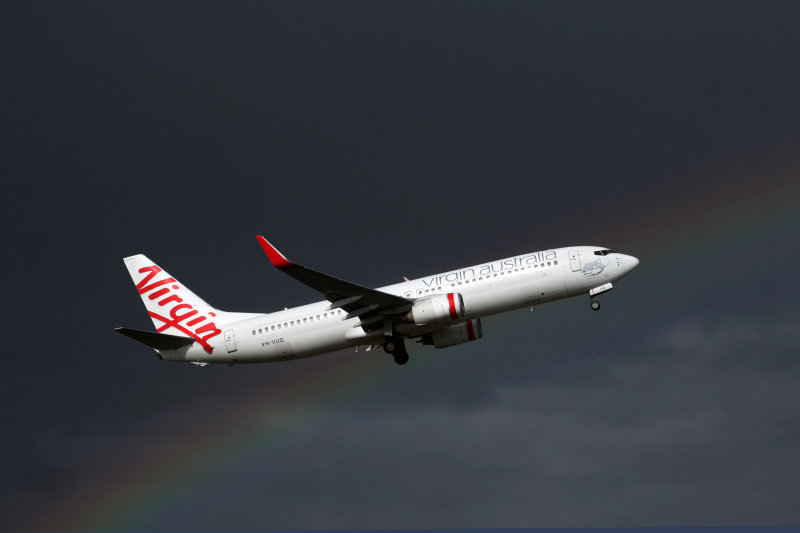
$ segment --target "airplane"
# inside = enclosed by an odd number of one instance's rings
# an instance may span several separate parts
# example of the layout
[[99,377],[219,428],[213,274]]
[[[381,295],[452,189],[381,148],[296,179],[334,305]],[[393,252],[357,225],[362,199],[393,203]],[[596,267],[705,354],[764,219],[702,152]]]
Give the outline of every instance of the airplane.
[[224,312],[212,307],[142,254],[126,257],[124,261],[157,332],[121,328],[117,331],[154,349],[159,359],[192,363],[196,365],[274,362],[310,357],[346,348],[366,346],[368,350],[382,347],[398,365],[407,364],[409,357],[404,341],[408,338],[440,349],[483,338],[482,317],[581,295],[589,295],[591,310],[600,310],[598,295],[610,291],[616,282],[638,267],[638,258],[595,246],[576,246],[533,252],[445,272],[374,289],[368,288],[310,269],[289,260],[261,235],[258,241],[274,267],[321,293],[326,300],[266,314]]

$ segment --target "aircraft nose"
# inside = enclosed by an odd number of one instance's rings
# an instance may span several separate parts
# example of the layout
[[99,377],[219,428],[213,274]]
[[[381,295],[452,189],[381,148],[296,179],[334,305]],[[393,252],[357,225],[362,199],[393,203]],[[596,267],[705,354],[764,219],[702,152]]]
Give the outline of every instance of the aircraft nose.
[[626,273],[628,273],[635,269],[639,265],[639,261],[636,257],[628,255],[623,255],[623,266]]

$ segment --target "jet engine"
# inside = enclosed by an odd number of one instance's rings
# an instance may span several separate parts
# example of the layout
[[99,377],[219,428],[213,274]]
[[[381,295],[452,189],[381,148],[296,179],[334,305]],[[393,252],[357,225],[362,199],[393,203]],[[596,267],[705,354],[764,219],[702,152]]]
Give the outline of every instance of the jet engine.
[[474,319],[460,324],[454,325],[423,335],[422,336],[422,343],[428,345],[432,344],[437,348],[444,348],[479,339],[483,337],[482,327],[480,319]]
[[465,310],[462,294],[458,293],[449,293],[442,295],[434,295],[417,300],[409,311],[403,318],[407,322],[419,325],[426,325],[454,321],[464,316]]

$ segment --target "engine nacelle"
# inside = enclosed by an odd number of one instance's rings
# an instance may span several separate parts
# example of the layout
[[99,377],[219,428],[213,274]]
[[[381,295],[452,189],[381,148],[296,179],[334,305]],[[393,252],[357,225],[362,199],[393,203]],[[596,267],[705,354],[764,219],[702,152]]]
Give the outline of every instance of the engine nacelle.
[[455,321],[464,316],[465,310],[462,294],[458,293],[450,293],[442,295],[434,295],[417,300],[413,305],[409,312],[403,317],[404,321],[420,325],[425,325]]
[[428,345],[432,344],[437,348],[443,348],[480,339],[483,335],[481,322],[480,319],[473,319],[461,324],[454,325],[426,334],[422,336],[422,343]]

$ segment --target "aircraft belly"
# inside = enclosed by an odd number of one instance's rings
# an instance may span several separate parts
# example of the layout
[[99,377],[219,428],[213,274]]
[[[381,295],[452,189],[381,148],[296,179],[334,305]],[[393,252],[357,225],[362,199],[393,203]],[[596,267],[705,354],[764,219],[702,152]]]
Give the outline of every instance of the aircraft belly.
[[276,334],[257,336],[257,340],[252,344],[250,349],[231,354],[234,362],[243,362],[276,361],[291,358],[294,352],[294,348],[293,344],[288,336],[276,332]]
[[206,353],[201,347],[194,345],[178,350],[169,350],[172,360],[213,363],[240,363],[273,362],[316,355],[352,346],[358,343],[346,338],[342,327],[333,327],[319,330],[303,329],[266,334],[252,335],[252,330],[243,331],[237,337],[240,341],[236,352],[228,353],[224,344],[215,347],[212,354]]
[[463,294],[467,316],[482,316],[520,307],[534,303],[541,298],[539,283],[535,280],[528,280],[522,283],[494,282],[484,290],[480,290]]
[[293,341],[294,357],[306,357],[345,348],[354,345],[346,339],[341,327],[335,327],[314,331],[305,332],[296,336]]
[[539,285],[541,300],[546,301],[550,301],[562,298],[568,296],[567,286],[562,275],[552,275],[548,276],[544,275],[539,281]]
[[293,344],[288,336],[278,332],[253,335],[251,326],[236,331],[237,350],[229,353],[224,342],[214,348],[212,354],[207,354],[202,348],[195,350],[199,346],[193,345],[185,360],[193,362],[222,363],[247,363],[280,361],[291,358],[294,353]]

